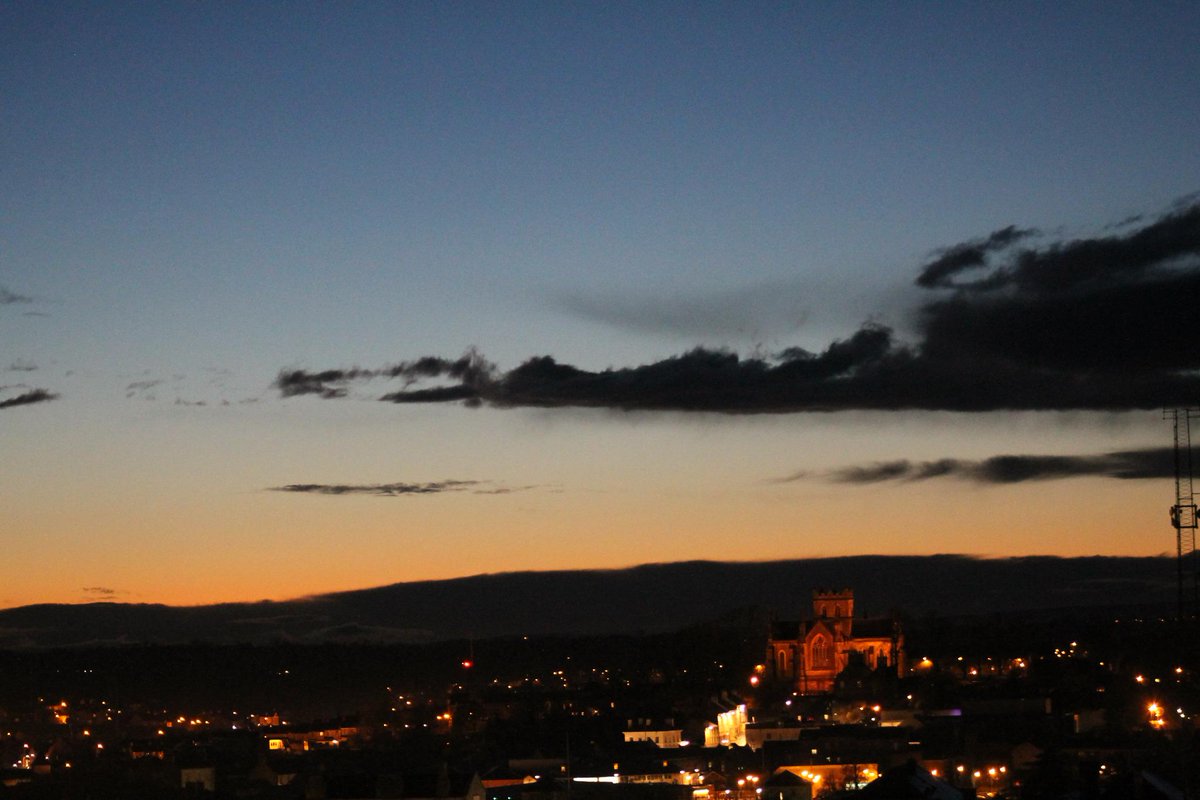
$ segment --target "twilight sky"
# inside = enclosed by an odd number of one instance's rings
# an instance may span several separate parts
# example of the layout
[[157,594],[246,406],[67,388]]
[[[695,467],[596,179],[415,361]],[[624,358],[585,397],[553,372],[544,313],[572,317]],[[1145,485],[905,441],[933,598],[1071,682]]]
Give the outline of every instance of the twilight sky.
[[1200,5],[1013,2],[936,4],[477,3],[3,4],[0,12],[0,606],[94,600],[183,603],[280,598],[402,581],[521,569],[582,568],[701,558],[746,560],[863,553],[1152,554],[1173,550],[1166,405],[1196,404],[1200,389],[1194,320],[1200,289]]

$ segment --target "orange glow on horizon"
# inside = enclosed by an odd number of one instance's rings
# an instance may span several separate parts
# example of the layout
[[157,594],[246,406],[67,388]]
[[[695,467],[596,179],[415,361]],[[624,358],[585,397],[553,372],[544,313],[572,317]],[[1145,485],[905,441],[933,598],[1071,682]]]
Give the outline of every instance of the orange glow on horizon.
[[[557,445],[597,447],[591,459],[564,463],[544,440],[529,444],[524,429],[505,434],[515,453],[493,473],[531,489],[506,495],[459,494],[408,498],[294,496],[256,490],[281,483],[279,467],[251,460],[231,472],[216,462],[203,492],[191,490],[200,463],[155,462],[120,477],[84,461],[95,485],[67,496],[36,480],[38,472],[15,474],[10,492],[28,500],[6,511],[6,527],[12,534],[0,607],[102,600],[183,605],[289,599],[409,582],[524,570],[612,569],[697,558],[728,562],[862,555],[976,554],[992,557],[1039,555],[1159,555],[1173,542],[1173,532],[1162,520],[1165,493],[1160,483],[1085,479],[1039,482],[1037,486],[978,486],[947,480],[859,488],[816,479],[778,484],[763,481],[795,470],[799,451],[832,465],[869,459],[882,434],[805,420],[736,420],[690,433],[698,423],[610,424],[551,432]],[[886,500],[887,515],[848,514],[868,491]],[[517,417],[465,413],[462,419],[481,430]],[[1083,490],[1096,500],[1082,516],[1074,501]],[[112,587],[113,595],[86,595],[80,587]],[[927,441],[928,456],[957,448]],[[755,459],[738,461],[736,448],[754,447]]]

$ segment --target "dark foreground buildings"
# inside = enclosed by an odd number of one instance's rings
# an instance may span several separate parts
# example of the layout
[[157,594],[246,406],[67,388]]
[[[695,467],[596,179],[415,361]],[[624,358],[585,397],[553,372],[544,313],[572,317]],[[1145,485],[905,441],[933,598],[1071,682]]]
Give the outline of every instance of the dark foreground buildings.
[[420,646],[141,647],[0,654],[0,799],[103,798],[203,798],[307,800],[371,797],[456,800],[803,800],[845,797],[1157,798],[1197,796],[1199,691],[1196,625],[1144,614],[1115,615],[1102,611],[1058,615],[868,620],[856,615],[851,591],[817,591],[804,619],[785,623],[754,611],[668,635],[523,638]]

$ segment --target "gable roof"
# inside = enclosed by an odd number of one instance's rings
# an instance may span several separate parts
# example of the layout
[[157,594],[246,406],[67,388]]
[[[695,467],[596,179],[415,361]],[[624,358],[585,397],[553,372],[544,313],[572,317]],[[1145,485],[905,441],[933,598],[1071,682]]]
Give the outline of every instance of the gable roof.
[[906,763],[888,770],[861,790],[858,796],[867,800],[952,800],[964,800],[963,792],[936,778],[928,771],[911,759]]

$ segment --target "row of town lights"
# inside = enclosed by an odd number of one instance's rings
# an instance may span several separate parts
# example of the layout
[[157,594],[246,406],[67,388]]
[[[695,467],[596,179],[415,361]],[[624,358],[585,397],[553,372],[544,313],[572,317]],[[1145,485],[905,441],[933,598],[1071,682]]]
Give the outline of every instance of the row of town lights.
[[[1006,766],[992,766],[972,771],[971,776],[977,780],[981,779],[986,772],[987,776],[992,779],[996,779],[1001,775],[1007,775],[1007,770]],[[960,764],[955,767],[956,772],[960,774],[965,774],[967,769],[965,765]],[[930,773],[936,777],[939,774],[935,768]]]

